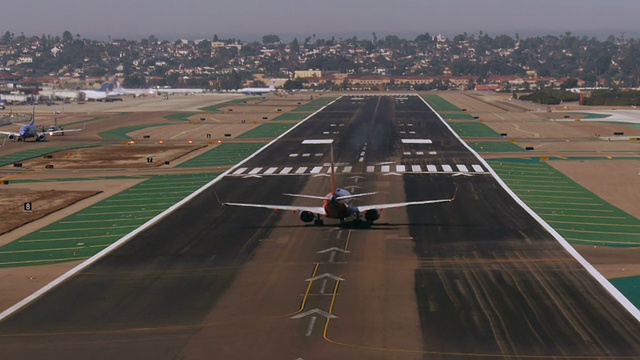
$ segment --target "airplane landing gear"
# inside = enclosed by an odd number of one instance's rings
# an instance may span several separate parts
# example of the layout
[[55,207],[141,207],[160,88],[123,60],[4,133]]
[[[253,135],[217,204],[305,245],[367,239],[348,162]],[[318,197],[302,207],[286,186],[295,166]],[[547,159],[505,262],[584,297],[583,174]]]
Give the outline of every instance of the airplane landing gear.
[[314,225],[317,226],[323,226],[324,224],[323,220],[320,217],[320,215],[317,215],[315,220],[314,221]]

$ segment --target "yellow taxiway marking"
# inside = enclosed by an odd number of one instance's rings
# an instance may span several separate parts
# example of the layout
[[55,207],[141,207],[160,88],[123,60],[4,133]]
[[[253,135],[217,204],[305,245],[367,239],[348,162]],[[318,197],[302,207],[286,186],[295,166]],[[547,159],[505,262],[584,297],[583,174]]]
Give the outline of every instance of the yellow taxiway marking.
[[29,170],[31,171],[26,171],[10,175],[4,176],[5,177],[0,177],[0,182],[5,181],[12,180],[10,179],[16,178],[22,176],[34,174],[41,171],[42,170]]
[[[567,355],[537,355],[515,354],[500,354],[478,353],[472,353],[445,351],[435,351],[415,349],[401,349],[362,345],[342,342],[332,339],[328,335],[329,326],[331,322],[332,318],[327,318],[325,324],[323,335],[323,339],[331,344],[353,348],[388,352],[407,353],[430,355],[439,355],[454,356],[474,358],[514,358],[537,359],[593,359],[597,357],[599,359],[633,359],[637,357],[633,356],[601,356],[579,355],[575,356]],[[340,282],[336,282],[333,293],[328,313],[332,315],[337,295]],[[343,273],[338,276],[342,277]]]
[[[308,282],[308,285],[300,305],[299,309],[294,312],[285,315],[288,316],[295,315],[300,313],[303,311],[309,296],[310,292],[313,282],[313,280]],[[315,277],[317,274],[320,264],[316,263],[313,271],[311,277]]]

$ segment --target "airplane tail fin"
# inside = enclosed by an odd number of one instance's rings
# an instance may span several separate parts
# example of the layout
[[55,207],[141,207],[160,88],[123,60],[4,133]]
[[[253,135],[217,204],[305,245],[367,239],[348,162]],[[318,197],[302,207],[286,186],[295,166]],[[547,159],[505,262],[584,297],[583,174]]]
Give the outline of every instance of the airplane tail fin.
[[30,125],[34,125],[35,121],[35,104],[33,104],[32,111],[32,115],[31,120],[29,124]]
[[333,144],[330,145],[331,166],[331,194],[336,194],[336,189],[335,170],[334,160],[333,149]]
[[274,90],[275,88],[275,80],[272,80],[271,85],[270,84],[269,89]]
[[100,88],[99,91],[103,92],[107,92],[108,91],[111,84],[109,82],[105,82]]

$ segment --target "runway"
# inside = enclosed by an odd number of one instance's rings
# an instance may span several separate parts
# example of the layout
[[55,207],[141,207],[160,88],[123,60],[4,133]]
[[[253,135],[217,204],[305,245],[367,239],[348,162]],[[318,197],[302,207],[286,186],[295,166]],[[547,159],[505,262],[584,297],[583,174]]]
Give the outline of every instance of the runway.
[[[488,171],[449,131],[420,98],[413,96],[342,97],[239,167],[203,193],[98,262],[0,323],[0,351],[3,359],[47,358],[72,359],[152,358],[157,359],[326,359],[330,358],[393,359],[634,359],[640,354],[640,324],[581,265],[500,187]],[[294,213],[220,206],[215,195],[228,202],[319,205],[312,200],[283,196],[283,192],[324,195],[329,189],[327,145],[301,145],[305,139],[334,139],[338,185],[356,193],[378,191],[375,195],[357,200],[361,204],[447,198],[457,191],[456,202],[383,211],[380,219],[371,228],[348,224],[339,228],[328,218],[322,228],[300,222]]]

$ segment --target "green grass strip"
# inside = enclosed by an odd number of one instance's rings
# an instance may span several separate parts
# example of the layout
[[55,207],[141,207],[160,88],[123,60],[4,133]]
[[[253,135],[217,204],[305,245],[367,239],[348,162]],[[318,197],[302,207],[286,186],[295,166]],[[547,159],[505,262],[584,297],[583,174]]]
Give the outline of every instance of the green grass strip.
[[572,112],[568,114],[572,114],[575,115],[582,119],[603,119],[607,118],[611,116],[610,114],[604,114],[588,113],[576,112]]
[[420,96],[426,101],[427,101],[436,112],[447,111],[453,111],[462,112],[462,109],[461,109],[440,97],[440,96],[432,94],[424,94]]
[[106,117],[95,117],[90,119],[84,120],[82,120],[70,123],[63,125],[63,127],[67,127],[72,126],[85,124],[91,122],[93,122],[106,119]]
[[455,112],[440,112],[440,115],[446,120],[474,120],[473,116],[467,113]]
[[264,145],[263,143],[224,143],[215,147],[214,147],[202,154],[177,166],[177,168],[192,168],[203,167],[226,166],[234,165],[246,158],[248,156],[252,154]]
[[173,114],[165,116],[163,118],[171,121],[187,121],[191,120],[188,118],[198,113],[175,113],[177,114]]
[[102,132],[97,135],[106,140],[127,140],[132,139],[127,134],[135,131],[151,127],[164,126],[168,124],[149,124],[147,125],[142,125],[122,127]]
[[25,150],[10,154],[5,155],[0,157],[0,166],[3,166],[33,158],[38,157],[57,152],[61,151],[100,146],[96,144],[80,144],[82,145],[64,146],[57,146],[44,148],[32,149]]
[[[521,162],[515,162],[510,159],[493,159],[487,161],[503,180],[520,198],[568,241],[577,244],[620,247],[636,247],[640,245],[640,220],[632,216],[607,202],[544,162],[530,162],[526,165]],[[560,188],[556,189],[544,186],[546,184]]]
[[[199,174],[164,175],[149,176],[147,180],[113,196],[29,234],[0,248],[0,267],[26,266],[56,263],[86,259],[100,251],[210,181],[219,175],[219,173],[201,173]],[[172,185],[174,190],[158,192],[158,187],[164,187]],[[132,196],[136,201],[125,201],[121,203],[117,200],[131,200]]]
[[640,276],[633,277],[629,277],[613,279],[608,280],[633,304],[640,309]]
[[285,113],[278,116],[273,119],[274,120],[302,120],[308,117],[312,113],[299,113],[291,112],[289,113]]
[[473,141],[466,141],[472,148],[478,152],[522,152],[526,150],[517,145],[513,143],[506,141],[487,141],[483,142]]
[[500,134],[499,134],[484,124],[477,122],[449,122],[449,125],[453,128],[456,133],[462,137],[500,137]]
[[207,112],[213,112],[220,111],[222,108],[234,105],[244,104],[248,102],[246,98],[241,98],[243,99],[239,99],[227,101],[222,103],[209,106],[205,107],[199,108],[199,110]]
[[263,124],[245,133],[244,133],[237,137],[243,139],[266,138],[274,138],[280,135],[295,125],[290,123],[285,123],[283,124]]

